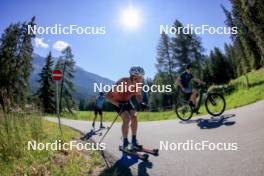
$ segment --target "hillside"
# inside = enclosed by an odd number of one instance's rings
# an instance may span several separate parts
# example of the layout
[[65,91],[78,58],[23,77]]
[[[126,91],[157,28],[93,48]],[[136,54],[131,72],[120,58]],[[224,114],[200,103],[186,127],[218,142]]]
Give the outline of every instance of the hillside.
[[[93,84],[96,83],[101,83],[105,84],[110,85],[114,83],[113,81],[107,78],[102,77],[93,73],[89,72],[78,66],[76,66],[76,68],[75,77],[73,81],[75,85],[76,91],[73,96],[77,99],[84,98],[88,98],[96,94],[93,91]],[[45,63],[45,58],[37,54],[33,54],[33,60],[32,62],[34,70],[32,72],[30,78],[30,83],[31,91],[34,93],[38,87],[39,86],[38,82],[39,78],[39,74],[41,70]]]

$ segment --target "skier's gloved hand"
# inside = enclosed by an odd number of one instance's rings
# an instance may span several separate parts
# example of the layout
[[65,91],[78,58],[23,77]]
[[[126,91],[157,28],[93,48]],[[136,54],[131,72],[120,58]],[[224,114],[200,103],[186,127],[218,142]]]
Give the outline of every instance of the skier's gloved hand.
[[119,107],[121,110],[122,111],[125,109],[126,105],[125,103],[121,103],[120,102]]
[[148,110],[148,105],[143,102],[141,104],[140,102],[140,107],[144,112],[147,108]]

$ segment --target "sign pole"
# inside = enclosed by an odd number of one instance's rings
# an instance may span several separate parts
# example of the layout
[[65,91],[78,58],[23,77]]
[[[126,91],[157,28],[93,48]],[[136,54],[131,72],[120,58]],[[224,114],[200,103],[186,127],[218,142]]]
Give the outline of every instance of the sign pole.
[[56,105],[57,117],[58,117],[60,132],[62,136],[61,122],[60,120],[59,105],[59,95],[58,88],[59,90],[58,86],[58,82],[60,81],[56,81]]
[[63,134],[62,133],[61,122],[59,109],[60,105],[59,98],[59,85],[58,87],[59,82],[62,78],[62,76],[63,76],[61,71],[59,70],[53,70],[52,74],[52,78],[56,83],[56,112],[58,119],[60,132],[62,137]]

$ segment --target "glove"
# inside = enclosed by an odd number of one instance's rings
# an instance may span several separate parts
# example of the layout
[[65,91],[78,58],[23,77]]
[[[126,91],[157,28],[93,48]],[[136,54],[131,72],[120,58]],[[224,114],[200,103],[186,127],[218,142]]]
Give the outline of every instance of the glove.
[[119,106],[120,109],[124,109],[125,105],[124,103],[120,103]]
[[148,105],[143,102],[141,104],[140,102],[140,107],[144,112],[148,107]]

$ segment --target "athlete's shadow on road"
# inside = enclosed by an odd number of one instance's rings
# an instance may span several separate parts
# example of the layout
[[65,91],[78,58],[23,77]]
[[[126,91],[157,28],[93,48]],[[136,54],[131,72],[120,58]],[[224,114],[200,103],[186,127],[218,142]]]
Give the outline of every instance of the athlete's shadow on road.
[[101,129],[99,129],[95,131],[92,129],[91,130],[91,131],[87,133],[82,137],[79,139],[84,140],[89,140],[92,136],[97,135],[101,136],[102,134]]
[[152,162],[146,161],[139,163],[138,166],[138,176],[149,176],[148,172],[147,174],[147,169],[149,169],[153,168],[153,166]]
[[116,176],[131,176],[135,175],[142,176],[149,176],[148,172],[147,174],[147,169],[152,167],[153,166],[151,162],[147,161],[141,162],[138,164],[138,172],[136,173],[130,169],[131,166],[139,162],[140,160],[137,158],[133,156],[129,156],[125,154],[123,154],[121,158],[115,162],[115,164],[109,168],[105,169],[100,175],[101,176],[115,175]]
[[218,117],[212,117],[209,119],[197,118],[199,119],[194,120],[184,121],[180,121],[180,123],[185,124],[196,123],[199,128],[200,126],[200,129],[211,129],[220,127],[224,125],[227,126],[231,126],[235,124],[236,123],[233,119],[232,121],[229,119],[235,116],[235,114],[226,114]]

